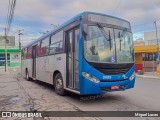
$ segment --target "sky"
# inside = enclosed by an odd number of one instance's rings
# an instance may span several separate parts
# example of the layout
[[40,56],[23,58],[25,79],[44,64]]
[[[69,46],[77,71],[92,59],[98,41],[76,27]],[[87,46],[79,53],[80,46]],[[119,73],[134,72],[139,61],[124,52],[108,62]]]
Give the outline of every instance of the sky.
[[[54,29],[56,28],[50,24],[59,25],[63,23],[77,14],[81,12],[86,11],[98,12],[114,16],[130,21],[132,29],[134,35],[134,39],[143,38],[143,33],[148,31],[152,31],[156,29],[153,23],[156,19],[158,29],[160,29],[160,0],[17,0],[16,2],[16,6],[14,16],[9,35],[13,35],[16,36],[16,40],[18,41],[18,32],[17,32],[20,28],[22,31],[23,35],[21,35],[21,39],[22,45],[24,45],[29,42],[30,42],[39,37],[42,36],[42,32],[43,32],[49,31]],[[0,0],[0,36],[5,34],[4,33],[4,29],[6,25],[7,14],[8,10],[9,0]]]

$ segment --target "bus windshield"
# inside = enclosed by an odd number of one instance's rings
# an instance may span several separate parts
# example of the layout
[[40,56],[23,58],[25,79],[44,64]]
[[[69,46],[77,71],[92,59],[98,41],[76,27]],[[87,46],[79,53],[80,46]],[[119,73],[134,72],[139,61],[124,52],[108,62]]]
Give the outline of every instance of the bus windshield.
[[84,41],[84,55],[87,61],[94,62],[100,62],[119,63],[129,63],[133,62],[133,42],[132,33],[128,32],[124,30],[115,29],[111,28],[104,27],[100,27],[97,25],[91,25],[93,26],[88,26],[88,31]]

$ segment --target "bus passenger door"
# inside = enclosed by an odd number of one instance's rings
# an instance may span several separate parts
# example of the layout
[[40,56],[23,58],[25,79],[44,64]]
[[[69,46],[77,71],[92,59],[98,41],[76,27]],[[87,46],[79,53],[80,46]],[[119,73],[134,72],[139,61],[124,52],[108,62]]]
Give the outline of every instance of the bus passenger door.
[[66,38],[67,52],[67,87],[70,87],[68,88],[79,90],[79,79],[78,75],[79,77],[78,70],[78,55],[79,51],[78,53],[79,45],[79,27],[77,27],[73,29],[66,32],[67,33],[66,36],[67,40]]
[[32,47],[32,77],[35,78],[36,78],[36,45]]

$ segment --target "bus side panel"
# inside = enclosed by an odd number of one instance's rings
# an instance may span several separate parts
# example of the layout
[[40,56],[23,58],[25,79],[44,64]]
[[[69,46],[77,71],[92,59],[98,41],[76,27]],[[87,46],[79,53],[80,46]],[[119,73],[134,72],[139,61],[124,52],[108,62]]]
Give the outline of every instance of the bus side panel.
[[66,74],[65,76],[66,68],[66,54],[64,53],[60,54],[57,54],[48,56],[40,57],[36,58],[36,78],[41,81],[51,84],[53,84],[53,74],[56,70],[60,72],[62,75],[64,81],[64,85],[66,84],[65,79],[66,81]]
[[50,83],[51,76],[50,76],[52,73],[52,71],[49,71],[49,69],[50,63],[49,63],[51,59],[54,59],[54,56],[43,56],[45,57],[40,57],[36,58],[36,79],[40,80],[41,81],[48,83]]
[[[63,78],[63,84],[65,89],[66,85],[66,53],[61,53],[63,54],[55,54],[55,57],[54,62],[52,66],[54,66],[54,69],[59,71],[61,74]],[[53,79],[52,80],[53,82]]]

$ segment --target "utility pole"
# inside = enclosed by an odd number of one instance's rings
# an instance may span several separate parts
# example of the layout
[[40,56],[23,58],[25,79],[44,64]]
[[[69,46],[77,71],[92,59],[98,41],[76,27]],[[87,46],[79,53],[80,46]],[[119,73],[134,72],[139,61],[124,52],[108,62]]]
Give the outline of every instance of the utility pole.
[[6,27],[4,31],[5,31],[4,41],[5,39],[5,72],[7,72],[8,59],[7,56],[7,45],[8,39],[7,38],[7,34]]
[[159,48],[159,43],[158,36],[157,23],[158,22],[154,21],[156,33],[156,36],[158,48]]
[[158,34],[157,25],[157,21],[152,22],[154,23],[156,32],[157,45],[157,47],[158,51],[157,49],[158,55],[158,62],[159,62],[159,45]]
[[21,40],[20,36],[22,35],[24,35],[20,32],[24,30],[22,29],[23,30],[18,30],[19,40],[19,49],[21,49]]
[[[158,50],[157,50],[158,59],[157,59],[158,64],[157,65],[159,64],[159,40],[158,40],[157,21],[155,21],[153,23],[155,25],[155,30],[156,30],[157,48]],[[158,67],[158,66],[157,66]]]

